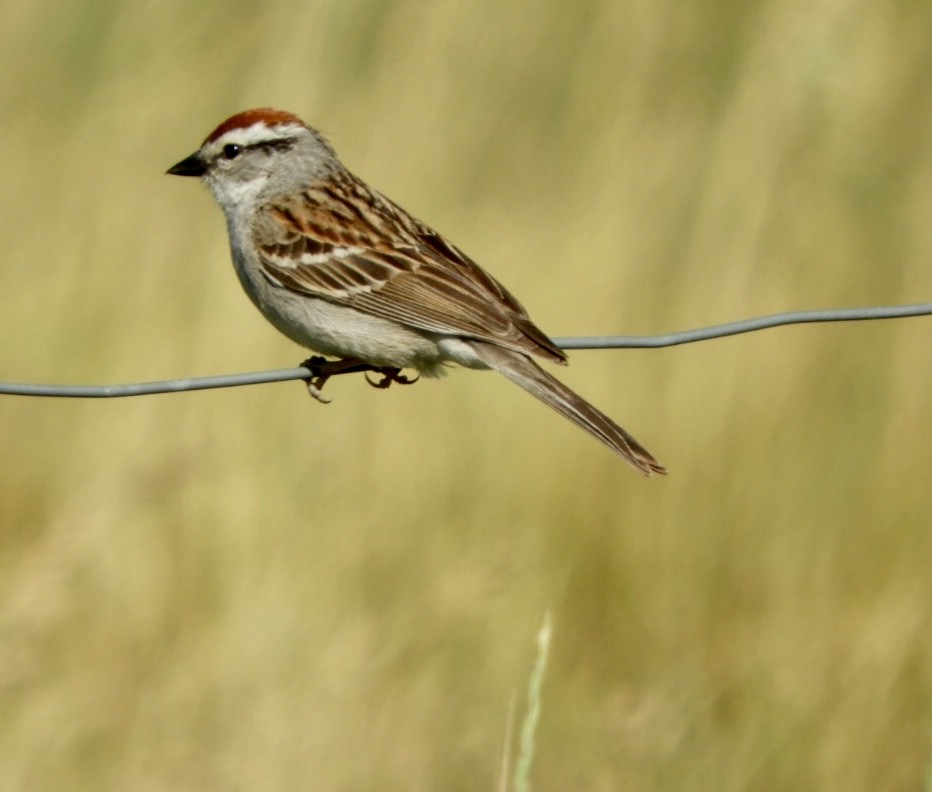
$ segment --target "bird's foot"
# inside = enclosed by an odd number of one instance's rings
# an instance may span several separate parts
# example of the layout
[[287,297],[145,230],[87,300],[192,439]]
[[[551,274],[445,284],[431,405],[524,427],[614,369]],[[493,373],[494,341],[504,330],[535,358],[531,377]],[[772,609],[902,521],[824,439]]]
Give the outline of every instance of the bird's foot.
[[413,384],[420,379],[419,375],[412,378],[401,374],[401,369],[393,367],[373,367],[372,370],[382,375],[382,378],[378,380],[373,380],[366,374],[366,381],[372,386],[379,389],[386,389],[394,382],[403,385],[408,385]]
[[381,371],[381,369],[356,358],[349,358],[330,360],[320,356],[314,356],[301,363],[300,367],[307,369],[311,375],[304,379],[310,395],[321,403],[328,404],[333,400],[323,397],[322,392],[323,387],[330,377],[342,374],[370,371]]

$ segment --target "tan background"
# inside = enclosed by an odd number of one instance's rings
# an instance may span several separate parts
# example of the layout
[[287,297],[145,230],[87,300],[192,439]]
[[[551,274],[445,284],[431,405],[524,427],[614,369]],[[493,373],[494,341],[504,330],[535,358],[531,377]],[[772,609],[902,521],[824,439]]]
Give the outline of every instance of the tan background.
[[[913,790],[932,785],[932,360],[928,319],[788,329],[663,351],[575,352],[565,379],[633,431],[672,471],[667,480],[645,481],[595,442],[498,377],[471,372],[380,393],[353,377],[331,383],[332,406],[314,404],[296,383],[104,402],[0,398],[0,788],[7,790],[477,790],[494,788],[510,696],[525,686],[542,611],[552,606],[555,629],[533,776],[538,790]],[[659,332],[788,309],[921,302],[932,294],[932,8],[926,4],[769,0],[762,2],[375,2],[151,2],[6,0],[0,30],[0,219],[0,379],[41,382],[124,382],[294,366],[303,353],[267,326],[240,292],[229,263],[221,214],[198,184],[162,175],[227,114],[262,103],[294,110],[325,131],[351,168],[464,247],[519,295],[552,335]]]

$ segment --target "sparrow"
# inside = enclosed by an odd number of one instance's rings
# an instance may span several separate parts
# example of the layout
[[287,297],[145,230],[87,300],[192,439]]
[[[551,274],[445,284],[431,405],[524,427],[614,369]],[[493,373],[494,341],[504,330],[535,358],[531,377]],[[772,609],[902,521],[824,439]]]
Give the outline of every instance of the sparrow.
[[663,466],[623,428],[539,366],[537,360],[566,365],[568,357],[532,321],[520,301],[459,248],[349,171],[323,136],[291,112],[260,107],[235,114],[213,129],[197,151],[168,169],[167,174],[202,178],[225,214],[234,268],[247,295],[268,321],[288,338],[320,355],[307,360],[309,393],[322,400],[321,389],[331,375],[371,370],[381,375],[377,387],[413,382],[400,371],[409,368],[428,378],[441,375],[449,364],[495,370],[597,438],[647,476],[666,472]]

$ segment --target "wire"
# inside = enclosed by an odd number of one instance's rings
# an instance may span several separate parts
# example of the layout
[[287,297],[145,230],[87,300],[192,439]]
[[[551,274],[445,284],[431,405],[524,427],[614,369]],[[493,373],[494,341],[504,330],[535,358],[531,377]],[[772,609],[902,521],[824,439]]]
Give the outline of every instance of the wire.
[[[719,338],[787,325],[812,323],[888,319],[932,315],[932,302],[915,305],[798,311],[781,313],[661,335],[647,336],[609,336],[554,338],[554,343],[562,349],[573,350],[631,348],[660,348]],[[111,398],[201,390],[307,379],[311,373],[307,368],[297,368],[183,379],[113,385],[50,385],[23,383],[0,382],[0,395],[84,398]]]
[[662,335],[648,336],[610,336],[569,339],[553,339],[558,346],[565,349],[640,348],[660,348],[741,334],[781,326],[796,324],[887,319],[932,315],[932,302],[902,306],[870,307],[846,309],[829,309],[786,312]]

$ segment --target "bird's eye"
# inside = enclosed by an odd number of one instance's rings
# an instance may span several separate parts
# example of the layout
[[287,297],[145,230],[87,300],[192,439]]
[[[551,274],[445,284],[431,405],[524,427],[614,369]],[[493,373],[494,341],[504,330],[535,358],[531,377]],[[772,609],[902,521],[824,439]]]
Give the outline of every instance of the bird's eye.
[[232,160],[239,156],[242,151],[242,146],[235,144],[228,144],[223,147],[222,152],[223,157],[228,160]]

